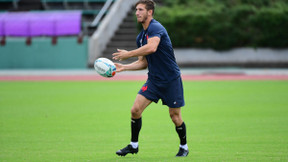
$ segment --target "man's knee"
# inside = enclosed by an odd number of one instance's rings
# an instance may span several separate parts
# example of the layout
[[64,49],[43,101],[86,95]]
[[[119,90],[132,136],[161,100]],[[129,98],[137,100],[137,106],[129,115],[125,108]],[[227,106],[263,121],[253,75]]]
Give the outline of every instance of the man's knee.
[[136,97],[136,99],[131,109],[131,115],[133,119],[137,119],[141,118],[142,114],[142,113],[147,106],[151,103],[151,101],[147,99],[143,96],[138,94]]
[[180,118],[179,115],[172,113],[170,113],[170,117],[175,124],[179,119]]
[[171,119],[176,126],[180,126],[183,122],[180,111],[180,108],[178,112],[178,110],[176,111],[173,110],[172,112],[171,110],[169,111],[170,117]]
[[142,113],[141,109],[139,105],[135,103],[131,109],[131,114],[132,118],[135,118],[136,119],[141,117]]

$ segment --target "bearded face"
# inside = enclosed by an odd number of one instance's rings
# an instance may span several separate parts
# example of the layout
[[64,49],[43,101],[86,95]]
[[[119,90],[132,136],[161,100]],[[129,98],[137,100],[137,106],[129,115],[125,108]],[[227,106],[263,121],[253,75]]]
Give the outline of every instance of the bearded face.
[[144,4],[138,4],[136,7],[136,12],[135,14],[137,18],[137,22],[139,23],[143,23],[141,24],[145,23],[148,17],[148,13],[147,9],[146,9]]

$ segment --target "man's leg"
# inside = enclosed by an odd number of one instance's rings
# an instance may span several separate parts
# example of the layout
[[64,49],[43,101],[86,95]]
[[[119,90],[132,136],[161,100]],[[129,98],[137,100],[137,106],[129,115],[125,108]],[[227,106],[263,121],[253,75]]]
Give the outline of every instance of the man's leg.
[[138,152],[138,141],[139,133],[141,129],[142,125],[142,113],[145,109],[151,102],[151,101],[147,99],[143,96],[139,94],[137,94],[135,101],[132,108],[131,109],[131,143],[126,147],[122,149],[117,151],[116,154],[120,156],[124,156],[129,153],[131,153],[133,154]]
[[187,156],[189,152],[188,149],[187,141],[186,136],[186,126],[183,120],[182,121],[181,112],[181,108],[169,108],[169,113],[172,120],[175,125],[177,134],[178,134],[180,141],[180,146],[179,151],[176,156]]
[[139,133],[141,129],[142,125],[142,113],[147,106],[151,103],[151,101],[147,99],[143,96],[139,94],[137,94],[136,99],[132,108],[131,109],[131,139],[132,147],[133,145],[135,149],[136,148],[138,147],[138,141]]

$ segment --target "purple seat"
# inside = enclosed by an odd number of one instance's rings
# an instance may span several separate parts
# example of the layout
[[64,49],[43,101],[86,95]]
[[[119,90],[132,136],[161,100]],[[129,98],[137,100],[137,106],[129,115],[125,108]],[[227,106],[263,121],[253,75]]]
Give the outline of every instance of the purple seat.
[[53,11],[49,12],[9,12],[0,14],[0,36],[21,36],[25,37],[34,36],[53,36],[74,35],[78,35],[81,31],[81,11]]

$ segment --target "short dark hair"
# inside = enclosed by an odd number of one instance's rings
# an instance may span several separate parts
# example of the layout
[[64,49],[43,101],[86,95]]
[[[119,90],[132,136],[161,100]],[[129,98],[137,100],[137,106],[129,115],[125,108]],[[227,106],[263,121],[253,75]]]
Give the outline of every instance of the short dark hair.
[[150,10],[152,10],[152,14],[154,14],[155,7],[156,5],[154,1],[152,0],[140,0],[136,3],[135,7],[135,9],[137,5],[140,4],[145,4],[146,7],[145,7],[147,11]]

